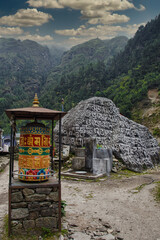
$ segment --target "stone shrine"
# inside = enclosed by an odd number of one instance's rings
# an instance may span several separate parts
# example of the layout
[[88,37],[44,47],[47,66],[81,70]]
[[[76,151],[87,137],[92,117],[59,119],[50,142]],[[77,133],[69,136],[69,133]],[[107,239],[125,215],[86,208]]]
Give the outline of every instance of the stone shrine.
[[[160,148],[156,139],[152,135],[146,127],[135,122],[127,118],[120,114],[119,110],[112,101],[106,98],[94,97],[87,100],[81,101],[77,106],[73,108],[63,117],[62,124],[62,143],[66,145],[70,145],[72,149],[76,147],[83,147],[88,140],[94,138],[96,139],[96,144],[100,145],[104,148],[112,150],[114,156],[122,160],[128,169],[140,172],[144,169],[151,168],[156,164],[160,162]],[[55,142],[58,142],[58,125],[55,128]]]

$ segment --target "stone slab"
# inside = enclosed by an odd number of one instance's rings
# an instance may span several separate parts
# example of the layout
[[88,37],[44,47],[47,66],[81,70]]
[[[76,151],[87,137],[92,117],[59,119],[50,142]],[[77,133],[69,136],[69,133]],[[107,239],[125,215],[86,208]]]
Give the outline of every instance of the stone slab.
[[93,174],[88,175],[84,174],[86,175],[76,173],[72,171],[65,171],[67,172],[62,172],[62,174],[61,175],[65,177],[70,177],[82,179],[88,179],[92,180],[93,178],[93,180],[104,176],[104,174],[93,175]]

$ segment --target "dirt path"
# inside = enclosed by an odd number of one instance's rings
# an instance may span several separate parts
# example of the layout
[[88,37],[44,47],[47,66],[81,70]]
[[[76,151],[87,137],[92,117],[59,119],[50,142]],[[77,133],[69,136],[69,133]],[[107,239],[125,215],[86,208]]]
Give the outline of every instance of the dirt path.
[[[160,240],[160,205],[154,201],[152,191],[156,184],[152,181],[160,181],[160,175],[158,172],[157,174],[137,176],[120,180],[107,180],[103,182],[87,182],[63,181],[62,186],[62,198],[67,201],[67,207],[66,209],[67,213],[66,218],[69,223],[78,225],[77,230],[85,232],[87,228],[94,232],[100,222],[108,222],[114,230],[125,240]],[[143,184],[147,184],[138,192],[136,194],[134,189]]]
[[[105,181],[95,182],[62,180],[62,200],[66,200],[67,204],[66,210],[67,214],[65,219],[69,224],[74,232],[83,232],[90,235],[103,225],[107,224],[109,223],[114,232],[111,234],[122,237],[118,239],[131,240],[160,240],[160,203],[155,202],[152,191],[155,186],[155,181],[160,181],[160,172],[156,172],[151,174],[136,176],[119,180],[120,179],[106,179]],[[8,166],[4,171],[0,173],[0,228],[2,232],[2,219],[8,211]],[[135,188],[143,184],[144,184],[140,191],[135,192]],[[101,239],[95,237],[91,239]]]
[[4,216],[7,214],[8,214],[8,188],[9,172],[9,167],[7,166],[0,174],[0,236],[3,231],[2,225],[3,225]]

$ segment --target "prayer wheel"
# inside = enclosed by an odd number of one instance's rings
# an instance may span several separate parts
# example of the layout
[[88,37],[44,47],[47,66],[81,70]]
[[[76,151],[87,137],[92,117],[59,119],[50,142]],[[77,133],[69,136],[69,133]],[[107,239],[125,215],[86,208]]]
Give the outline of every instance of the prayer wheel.
[[50,139],[49,128],[46,127],[42,124],[35,122],[34,123],[30,123],[25,126],[26,127],[21,127],[20,136],[19,157],[19,172],[18,176],[21,181],[39,182],[48,180],[49,176],[50,158]]

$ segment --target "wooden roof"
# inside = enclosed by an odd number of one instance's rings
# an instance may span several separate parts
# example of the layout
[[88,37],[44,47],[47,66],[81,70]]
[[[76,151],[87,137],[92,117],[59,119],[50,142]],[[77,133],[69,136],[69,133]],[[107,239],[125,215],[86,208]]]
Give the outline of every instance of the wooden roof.
[[25,108],[8,109],[6,110],[5,111],[10,120],[13,116],[13,118],[18,119],[33,119],[48,120],[54,119],[55,120],[59,120],[59,118],[63,117],[66,113],[67,112],[58,111],[45,108],[39,107],[27,107]]

